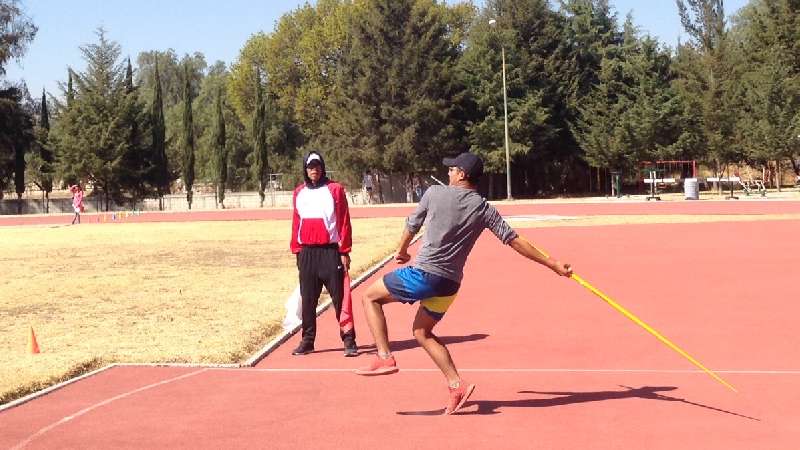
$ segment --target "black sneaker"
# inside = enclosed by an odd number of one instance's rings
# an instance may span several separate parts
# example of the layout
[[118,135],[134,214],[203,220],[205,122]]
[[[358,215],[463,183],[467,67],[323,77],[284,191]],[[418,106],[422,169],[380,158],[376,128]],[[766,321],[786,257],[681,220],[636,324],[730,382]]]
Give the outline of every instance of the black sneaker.
[[314,351],[314,344],[312,343],[303,341],[292,351],[292,355],[305,355]]
[[356,344],[354,340],[350,339],[346,339],[344,342],[344,357],[353,357],[358,356],[358,349]]

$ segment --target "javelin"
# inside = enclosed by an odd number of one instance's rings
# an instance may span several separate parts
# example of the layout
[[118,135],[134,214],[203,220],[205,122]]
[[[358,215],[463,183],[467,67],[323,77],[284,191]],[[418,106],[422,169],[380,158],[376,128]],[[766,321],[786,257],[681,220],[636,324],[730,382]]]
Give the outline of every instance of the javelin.
[[438,183],[443,186],[446,184],[442,182],[432,175],[430,175],[431,178]]
[[[647,331],[658,339],[663,343],[722,384],[733,391],[738,393],[737,389],[727,382],[714,372],[707,368],[697,360],[643,321],[619,304],[575,273],[570,273],[570,277],[604,301],[626,317]],[[548,254],[538,248],[534,247],[545,256],[549,258]]]
[[735,392],[739,392],[733,386],[716,374],[658,332],[620,305],[576,274],[572,272],[571,278],[600,298],[632,321],[650,333],[666,345],[701,369],[706,373],[718,381],[722,384]]
[[[647,324],[609,297],[586,281],[575,273],[571,273],[570,277],[604,301],[626,317],[647,331],[658,339],[663,343],[722,384],[733,391],[738,392],[734,387],[723,379],[718,375],[703,365],[698,361]],[[547,253],[535,247],[543,256],[550,258]],[[430,176],[440,184],[444,184],[434,177]]]

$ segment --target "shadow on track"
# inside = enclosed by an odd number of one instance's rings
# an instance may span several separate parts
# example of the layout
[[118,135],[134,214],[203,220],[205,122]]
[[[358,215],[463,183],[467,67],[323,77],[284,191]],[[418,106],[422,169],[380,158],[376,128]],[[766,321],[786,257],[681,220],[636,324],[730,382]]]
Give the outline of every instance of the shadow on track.
[[[468,401],[456,415],[488,415],[499,414],[501,408],[510,407],[535,408],[560,406],[591,402],[635,398],[679,402],[755,421],[761,421],[759,419],[730,411],[676,397],[659,394],[658,392],[672,391],[678,388],[672,386],[656,387],[647,386],[636,388],[620,385],[624,390],[618,391],[566,392],[519,391],[520,394],[535,394],[556,396],[548,398],[534,398],[514,400],[488,400]],[[445,412],[443,408],[434,410],[410,411],[397,411],[397,415],[429,416],[441,415]],[[470,411],[469,407],[477,405],[477,410]]]
[[520,394],[534,394],[555,396],[548,398],[533,398],[514,400],[485,400],[471,401],[464,405],[464,410],[473,405],[478,405],[477,411],[463,411],[455,414],[473,414],[488,415],[500,413],[500,409],[506,407],[525,407],[529,408],[562,406],[567,405],[591,402],[635,398],[654,400],[679,402],[731,415],[751,420],[760,421],[759,419],[730,411],[676,397],[659,394],[659,392],[672,391],[678,388],[671,386],[665,386],[659,387],[647,386],[636,388],[620,385],[624,390],[616,391],[570,392],[519,391]]
[[[480,340],[487,338],[488,334],[477,333],[464,336],[439,336],[440,340],[446,345],[468,342]],[[416,348],[420,347],[415,339],[406,339],[408,340],[394,341],[390,342],[390,349],[394,352]],[[366,354],[375,353],[375,348],[374,344],[369,344],[367,345],[359,345],[359,354]],[[312,353],[340,352],[344,350],[342,346],[335,348],[331,348],[318,350]]]

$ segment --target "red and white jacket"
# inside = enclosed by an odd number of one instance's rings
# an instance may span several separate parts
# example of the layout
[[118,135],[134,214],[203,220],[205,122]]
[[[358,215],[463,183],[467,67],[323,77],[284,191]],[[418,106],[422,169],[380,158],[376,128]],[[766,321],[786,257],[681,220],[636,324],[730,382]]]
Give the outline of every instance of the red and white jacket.
[[340,254],[347,254],[351,251],[352,243],[352,231],[347,199],[344,188],[341,184],[329,180],[324,186],[310,188],[304,183],[298,186],[293,192],[293,206],[292,235],[290,245],[291,251],[295,254],[299,252],[304,245],[315,245],[338,244]]

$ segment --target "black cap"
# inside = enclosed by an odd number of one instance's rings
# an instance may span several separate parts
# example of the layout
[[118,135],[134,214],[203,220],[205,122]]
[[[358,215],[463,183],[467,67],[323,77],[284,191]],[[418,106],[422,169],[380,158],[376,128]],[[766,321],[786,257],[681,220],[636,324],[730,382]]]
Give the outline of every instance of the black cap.
[[459,167],[464,171],[468,179],[473,180],[480,178],[484,169],[483,162],[480,157],[472,153],[464,152],[453,158],[443,158],[443,165],[450,167]]

